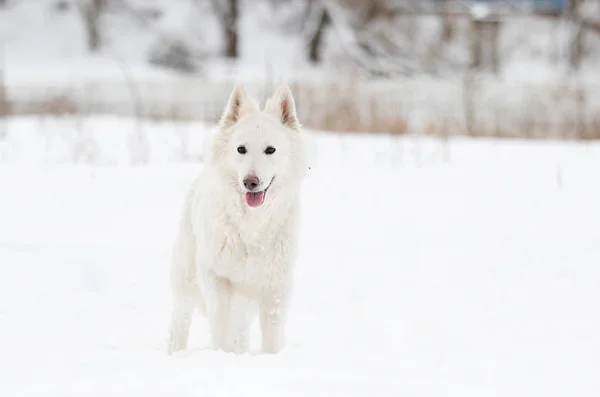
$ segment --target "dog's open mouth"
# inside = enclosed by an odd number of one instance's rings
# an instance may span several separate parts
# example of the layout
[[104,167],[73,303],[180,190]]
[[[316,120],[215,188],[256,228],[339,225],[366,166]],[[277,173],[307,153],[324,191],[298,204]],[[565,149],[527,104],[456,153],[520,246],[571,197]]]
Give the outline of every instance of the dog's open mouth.
[[246,192],[245,197],[246,201],[249,206],[255,208],[261,206],[263,203],[267,192],[272,183],[274,178],[273,177],[271,181],[269,184],[264,190],[257,192]]
[[265,196],[266,192],[266,188],[265,190],[258,192],[250,192],[246,193],[246,201],[249,206],[255,208],[261,206],[264,201]]

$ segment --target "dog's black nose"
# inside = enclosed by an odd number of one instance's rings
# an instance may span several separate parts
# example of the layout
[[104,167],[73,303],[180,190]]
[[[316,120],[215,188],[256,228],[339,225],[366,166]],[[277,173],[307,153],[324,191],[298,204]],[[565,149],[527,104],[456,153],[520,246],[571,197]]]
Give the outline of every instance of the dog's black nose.
[[255,189],[259,185],[260,181],[259,181],[258,177],[254,176],[247,176],[244,180],[243,182],[245,187],[249,190],[251,191]]

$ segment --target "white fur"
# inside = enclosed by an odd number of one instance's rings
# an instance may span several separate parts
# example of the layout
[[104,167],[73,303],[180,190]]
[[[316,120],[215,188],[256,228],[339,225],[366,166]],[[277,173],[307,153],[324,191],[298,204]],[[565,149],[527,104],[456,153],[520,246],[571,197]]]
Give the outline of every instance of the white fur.
[[[277,353],[285,344],[285,324],[291,295],[292,275],[297,248],[300,188],[308,167],[305,144],[296,115],[293,97],[287,86],[279,87],[262,112],[253,100],[248,97],[242,85],[238,83],[232,93],[218,129],[209,142],[204,168],[189,190],[185,200],[178,236],[174,247],[171,271],[171,279],[174,304],[171,320],[168,353],[186,349],[193,310],[197,308],[207,317],[213,348],[238,353],[248,352],[250,324],[258,313],[262,336],[262,351],[268,353]],[[260,177],[262,190],[274,178],[261,207],[253,208],[246,204],[243,180],[248,173]],[[264,153],[266,146],[273,146],[276,150],[271,156]],[[242,155],[236,150],[241,145],[245,145],[248,153]]]

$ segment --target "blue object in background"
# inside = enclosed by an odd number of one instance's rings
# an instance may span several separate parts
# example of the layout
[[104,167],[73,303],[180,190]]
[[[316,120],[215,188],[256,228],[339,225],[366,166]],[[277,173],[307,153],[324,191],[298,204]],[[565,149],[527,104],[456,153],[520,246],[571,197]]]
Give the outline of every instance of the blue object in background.
[[567,0],[533,0],[534,10],[541,11],[563,11],[566,7]]
[[[547,12],[551,11],[556,12],[562,12],[566,8],[567,4],[567,0],[510,0],[507,2],[530,4],[533,6],[534,11],[543,12]],[[476,3],[506,3],[506,0],[475,0]]]

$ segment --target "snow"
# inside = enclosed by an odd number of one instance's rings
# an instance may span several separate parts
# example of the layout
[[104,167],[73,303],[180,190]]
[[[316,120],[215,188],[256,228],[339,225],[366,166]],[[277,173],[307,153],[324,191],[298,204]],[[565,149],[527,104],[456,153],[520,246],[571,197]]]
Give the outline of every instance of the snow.
[[[176,154],[189,153],[196,160],[209,124],[147,123],[143,129],[151,156],[148,165],[129,166],[125,142],[135,123],[125,118],[85,118],[86,141],[98,136],[95,161],[76,163],[72,158],[75,119],[16,119],[7,121],[8,138],[0,144],[0,352],[0,396],[172,396],[303,396],[308,395],[389,396],[597,396],[600,392],[600,232],[600,144],[589,143],[451,138],[447,142],[410,136],[404,137],[336,135],[313,131],[319,153],[304,190],[301,246],[286,349],[277,355],[260,355],[258,325],[252,329],[252,353],[240,356],[209,350],[205,319],[194,318],[190,349],[169,357],[165,351],[169,310],[168,261],[185,189],[203,165]],[[182,145],[179,132],[188,129],[192,138]]]
[[471,8],[471,13],[475,19],[484,19],[490,15],[490,11],[489,7],[485,4],[474,4]]

